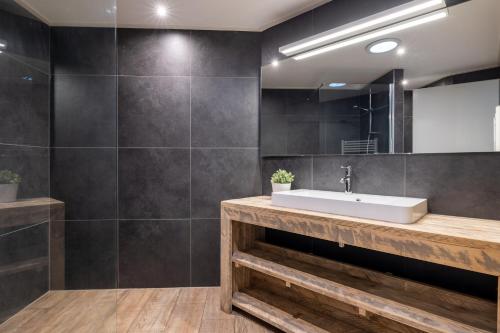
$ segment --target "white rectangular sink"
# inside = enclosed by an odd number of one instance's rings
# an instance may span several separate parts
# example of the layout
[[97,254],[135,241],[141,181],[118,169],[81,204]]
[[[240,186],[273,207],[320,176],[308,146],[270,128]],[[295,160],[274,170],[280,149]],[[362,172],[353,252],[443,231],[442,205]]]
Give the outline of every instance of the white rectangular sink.
[[336,192],[312,190],[291,190],[293,191],[273,192],[272,197],[272,205],[289,208],[301,209],[354,217],[371,219],[404,224],[414,223],[427,213],[427,199],[360,194],[346,194],[342,192]]

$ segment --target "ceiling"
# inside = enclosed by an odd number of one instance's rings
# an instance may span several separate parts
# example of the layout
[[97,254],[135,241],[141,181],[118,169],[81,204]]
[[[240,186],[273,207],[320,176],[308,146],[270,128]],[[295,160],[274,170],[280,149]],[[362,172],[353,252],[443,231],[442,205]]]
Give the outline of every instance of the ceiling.
[[281,61],[277,67],[267,66],[262,69],[263,88],[317,88],[323,83],[336,82],[359,83],[369,83],[396,67],[404,69],[409,89],[423,86],[449,75],[487,68],[500,66],[500,0],[472,0],[449,8],[448,18],[387,36],[400,39],[407,52],[404,56],[398,56],[394,52],[376,55],[370,54],[365,50],[366,44],[354,45],[299,61],[291,59]]
[[[120,27],[149,28],[166,28],[245,31],[262,31],[272,26],[329,1],[328,0],[171,0],[14,0],[51,26],[65,26],[112,27],[116,24]],[[164,19],[158,18],[155,14],[155,9],[158,4],[164,4],[168,9],[169,15]]]

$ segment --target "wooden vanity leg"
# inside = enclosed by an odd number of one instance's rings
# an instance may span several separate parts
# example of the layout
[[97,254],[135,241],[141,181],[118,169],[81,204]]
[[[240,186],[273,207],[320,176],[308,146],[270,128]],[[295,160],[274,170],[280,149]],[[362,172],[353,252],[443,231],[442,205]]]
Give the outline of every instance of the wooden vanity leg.
[[221,280],[220,297],[221,309],[226,313],[232,313],[232,243],[232,222],[222,208],[221,213]]
[[497,287],[498,285],[497,294],[497,333],[500,333],[500,277],[498,277],[498,282]]

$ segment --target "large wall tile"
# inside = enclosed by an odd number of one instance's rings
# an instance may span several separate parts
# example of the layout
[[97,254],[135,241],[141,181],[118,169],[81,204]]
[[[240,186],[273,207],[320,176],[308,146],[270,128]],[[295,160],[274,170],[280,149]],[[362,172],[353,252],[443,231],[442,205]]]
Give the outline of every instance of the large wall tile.
[[259,83],[258,79],[238,78],[195,78],[192,84],[192,147],[258,147],[258,141]]
[[99,74],[112,75],[116,74],[115,29],[111,28],[56,27],[51,29],[52,68],[54,74]]
[[195,219],[191,221],[191,282],[193,286],[216,286],[220,285],[220,219]]
[[136,220],[132,221],[122,220],[119,227],[119,288],[151,288],[182,287],[189,286],[189,220]]
[[104,219],[116,219],[116,150],[104,148],[86,148],[82,149],[72,148],[56,148],[52,150],[51,185],[51,197],[65,202],[66,212],[66,219],[71,220]]
[[[50,73],[50,29],[48,25],[37,20],[28,13],[24,10],[8,12],[7,10],[0,10],[0,23],[1,39],[6,40],[8,45],[6,51],[15,61],[27,64],[46,74]],[[2,2],[11,8],[21,8],[14,2]],[[4,9],[7,7],[3,6]]]
[[[0,323],[48,291],[48,248],[49,244],[48,235],[48,223],[44,223],[29,228],[14,232],[10,234],[0,236],[0,270],[2,270],[0,277]],[[21,269],[28,262],[33,260],[38,261],[38,265],[29,269]]]
[[39,146],[47,147],[49,135],[49,109],[50,83],[48,75],[16,61],[9,57],[0,55],[0,143],[19,144]]
[[339,182],[346,172],[340,166],[352,165],[352,188],[353,192],[359,193],[400,196],[404,196],[404,155],[351,156],[345,156],[340,155],[336,156],[313,157],[313,182],[314,189],[321,190],[345,191],[344,185]]
[[65,262],[66,289],[107,289],[117,287],[117,221],[113,220],[93,220],[91,221],[66,221],[66,264]]
[[496,153],[476,154],[426,154],[408,155],[406,165],[406,196],[428,198],[429,210],[434,213],[481,218],[500,219],[500,156]]
[[192,218],[218,218],[220,215],[220,203],[222,200],[252,196],[261,193],[259,162],[258,149],[192,149],[192,169],[191,173],[192,189]]
[[0,170],[9,170],[18,174],[22,179],[19,187],[18,198],[23,199],[49,196],[49,148],[44,148],[4,145],[0,144]]
[[192,31],[193,48],[192,65],[192,76],[199,76],[251,77],[260,77],[260,33],[250,32],[220,31]]
[[189,147],[190,141],[190,79],[186,77],[119,77],[119,95],[118,99],[119,109],[118,113],[119,121],[119,146],[124,147]]
[[262,164],[262,174],[263,194],[270,195],[272,191],[271,178],[272,174],[279,169],[283,169],[293,173],[295,175],[295,179],[292,185],[292,189],[312,189],[312,157],[277,157],[275,158],[263,158],[261,162]]
[[53,145],[57,147],[116,147],[116,78],[109,76],[55,76],[53,87],[54,91],[53,112]]
[[190,31],[174,30],[129,29],[118,29],[118,73],[121,75],[136,75],[147,76],[190,75],[190,62],[191,54]]
[[161,148],[153,149],[135,149],[119,148],[119,215],[121,219],[166,219],[189,218],[189,176],[190,164],[189,149],[165,149]]

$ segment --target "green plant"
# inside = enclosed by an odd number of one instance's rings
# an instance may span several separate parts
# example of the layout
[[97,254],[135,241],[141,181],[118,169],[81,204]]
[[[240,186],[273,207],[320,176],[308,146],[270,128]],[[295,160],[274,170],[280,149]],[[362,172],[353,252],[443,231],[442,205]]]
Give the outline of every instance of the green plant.
[[287,172],[286,170],[279,169],[272,175],[271,179],[272,183],[279,184],[289,184],[293,182],[295,177],[291,172]]
[[21,181],[21,177],[17,174],[9,170],[0,170],[0,184],[19,184]]

